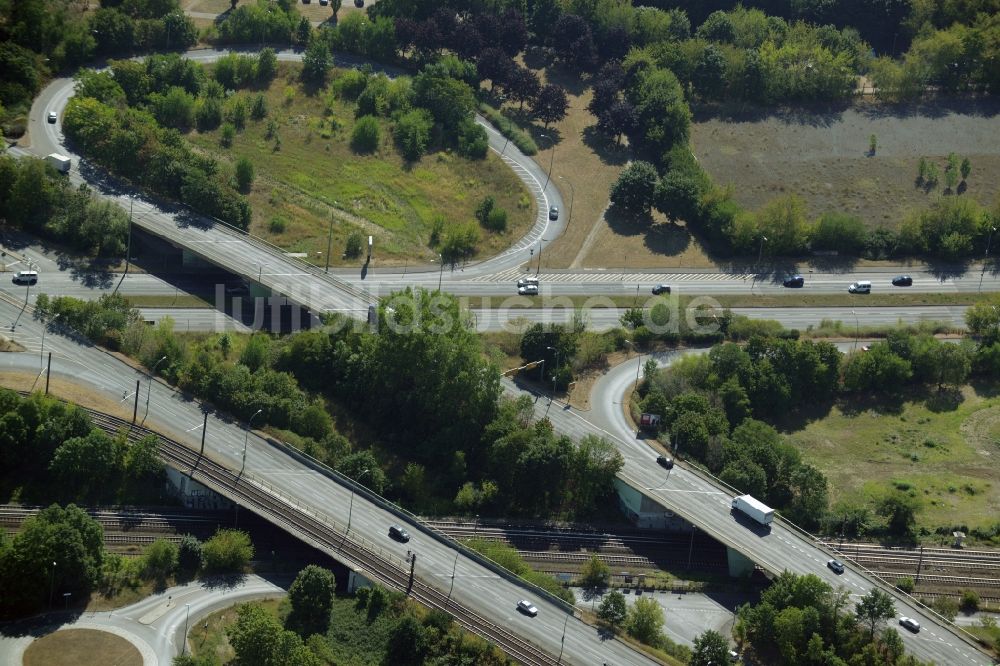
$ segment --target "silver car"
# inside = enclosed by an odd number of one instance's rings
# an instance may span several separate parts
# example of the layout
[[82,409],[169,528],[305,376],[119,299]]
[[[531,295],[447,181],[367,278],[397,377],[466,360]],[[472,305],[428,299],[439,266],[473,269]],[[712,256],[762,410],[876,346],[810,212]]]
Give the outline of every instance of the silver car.
[[521,612],[532,617],[538,616],[538,609],[532,604],[526,600],[520,600],[517,604],[517,609]]

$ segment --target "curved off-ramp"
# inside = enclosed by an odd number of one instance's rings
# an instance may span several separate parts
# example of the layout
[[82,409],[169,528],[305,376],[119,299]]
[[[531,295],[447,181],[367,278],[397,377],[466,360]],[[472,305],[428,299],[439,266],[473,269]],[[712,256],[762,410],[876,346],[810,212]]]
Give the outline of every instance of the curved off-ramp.
[[[139,652],[144,666],[168,666],[180,652],[185,630],[193,627],[198,620],[223,608],[257,599],[278,597],[286,593],[286,588],[255,574],[232,579],[197,581],[172,587],[148,597],[132,605],[112,611],[84,612],[67,620],[57,619],[67,617],[64,613],[41,616],[25,622],[30,623],[34,634],[43,634],[50,628],[52,632],[68,629],[84,629],[111,633],[129,641]],[[15,624],[0,633],[0,662],[8,666],[22,666],[24,653],[35,639],[36,635],[11,636],[19,626]]]

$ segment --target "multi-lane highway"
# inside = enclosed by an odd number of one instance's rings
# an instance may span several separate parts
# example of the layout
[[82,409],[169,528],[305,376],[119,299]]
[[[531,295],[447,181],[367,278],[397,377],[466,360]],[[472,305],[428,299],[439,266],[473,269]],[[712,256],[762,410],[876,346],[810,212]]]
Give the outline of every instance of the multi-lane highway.
[[[263,242],[182,211],[168,210],[147,198],[109,185],[101,173],[74,156],[73,182],[89,181],[96,190],[127,207],[133,203],[135,224],[235,274],[242,275],[317,312],[338,311],[361,316],[373,298],[405,285],[436,286],[437,280],[447,280],[447,290],[464,295],[509,295],[512,284],[543,237],[550,240],[561,233],[563,221],[551,225],[544,213],[551,204],[562,206],[553,182],[543,190],[544,171],[488,128],[492,148],[521,176],[537,199],[539,218],[528,236],[500,256],[443,274],[424,272],[392,275],[376,269],[375,280],[344,272],[331,275],[287,256]],[[588,421],[572,410],[547,407],[548,415],[560,430],[578,435],[592,432],[610,434],[627,458],[622,478],[769,569],[817,572],[831,578],[822,568],[826,553],[798,533],[779,524],[770,535],[760,536],[735,523],[729,514],[728,493],[707,479],[680,467],[663,479],[650,451],[625,433],[606,395],[600,393]],[[654,283],[667,282],[690,294],[780,293],[783,270],[762,279],[751,273],[688,272],[627,274],[561,271],[543,273],[543,283],[550,294],[641,295]],[[532,621],[514,614],[512,603],[520,592],[512,585],[459,558],[455,566],[462,584],[461,601],[511,626],[528,639],[557,651],[561,613],[541,602],[542,613]],[[48,344],[57,354],[53,372],[93,386],[102,396],[118,396],[134,387],[136,372],[94,348],[82,348],[58,336],[50,336]],[[343,509],[347,490],[295,465],[255,440],[246,465],[307,504]],[[984,657],[914,609],[904,610],[927,621],[923,633],[903,638],[916,656],[944,663],[986,663]],[[48,110],[60,111],[72,93],[72,81],[59,78],[36,101],[31,113],[32,150],[40,155],[55,151],[67,153],[57,126],[43,123]],[[589,663],[609,654],[615,663],[637,663],[643,660],[616,642],[601,644],[592,630],[573,620],[567,624],[566,652],[570,662]],[[177,433],[178,423],[201,423],[198,408],[157,384],[152,391],[157,406],[150,410],[150,421],[191,442],[191,432]],[[918,271],[911,291],[969,291],[1000,288],[998,277],[975,272],[957,277],[941,277]],[[866,270],[848,274],[808,274],[802,293],[838,293],[856,279],[871,279],[877,291],[889,290],[889,271]],[[28,354],[7,354],[1,361],[8,370],[28,371],[39,359],[36,343],[42,329],[23,315],[13,337],[30,349]],[[426,579],[448,577],[454,552],[436,541],[417,536],[412,544],[426,554]],[[242,438],[238,427],[213,420],[213,453],[229,465],[237,465]],[[389,517],[373,506],[366,506],[358,526],[374,535],[382,532]],[[871,584],[857,572],[851,571],[835,580],[860,593]],[[605,379],[605,386],[635,372],[620,368]],[[18,309],[5,303],[0,312],[14,322]],[[190,57],[206,61],[218,57],[218,52],[201,52]],[[298,59],[298,54],[283,52],[280,59]],[[898,310],[882,316],[897,318]]]
[[[774,573],[787,570],[800,574],[815,574],[835,587],[842,586],[851,593],[853,602],[873,586],[873,581],[857,568],[849,565],[843,575],[835,574],[825,566],[833,556],[813,538],[780,521],[775,522],[769,534],[759,533],[737,519],[731,511],[730,500],[736,493],[724,488],[721,483],[680,463],[668,472],[655,464],[656,453],[641,439],[626,418],[624,403],[634,383],[639,364],[650,357],[644,355],[617,366],[597,382],[591,394],[592,409],[584,413],[558,403],[550,407],[544,399],[536,401],[536,412],[549,418],[559,431],[573,433],[574,439],[589,434],[603,436],[616,443],[626,462],[620,477],[671,511],[692,522],[718,541],[752,557],[757,564]],[[894,590],[897,614],[917,618],[924,627],[918,634],[899,629],[907,650],[922,659],[941,664],[990,664],[991,660]],[[653,355],[662,367],[681,354],[699,352],[678,352]],[[505,389],[513,394],[519,392],[510,381],[505,381]],[[849,345],[841,345],[843,351],[849,349]]]
[[[510,629],[554,655],[559,654],[565,627],[564,662],[584,665],[606,661],[617,664],[649,664],[654,663],[618,641],[606,641],[597,630],[568,615],[563,608],[511,582],[416,528],[410,530],[413,539],[405,545],[388,538],[387,527],[401,518],[369,502],[321,474],[306,467],[252,433],[247,440],[243,424],[210,413],[206,438],[206,455],[232,470],[241,470],[246,440],[245,470],[303,510],[343,527],[351,518],[351,531],[401,563],[409,550],[419,555],[415,574],[424,582],[446,592],[455,573],[453,597],[457,602]],[[94,401],[120,404],[123,413],[131,413],[136,383],[140,379],[139,419],[149,426],[195,449],[201,444],[202,405],[156,381],[149,383],[147,376],[96,347],[83,345],[57,334],[48,334],[44,339],[45,352],[53,352],[52,375],[54,381],[72,382],[86,390]],[[26,348],[27,352],[0,354],[0,376],[38,377],[37,389],[44,386],[41,324],[28,313],[21,315],[20,307],[0,298],[0,329]],[[516,602],[528,596],[541,611],[533,619],[516,612]],[[149,395],[149,410],[146,416],[146,391]]]

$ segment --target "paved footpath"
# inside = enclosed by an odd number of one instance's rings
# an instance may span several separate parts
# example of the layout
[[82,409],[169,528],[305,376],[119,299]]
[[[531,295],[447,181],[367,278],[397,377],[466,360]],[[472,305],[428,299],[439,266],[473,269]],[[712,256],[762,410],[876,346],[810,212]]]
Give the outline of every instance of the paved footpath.
[[129,641],[142,654],[143,666],[168,666],[180,652],[185,629],[190,629],[202,618],[221,609],[256,599],[283,596],[290,580],[270,581],[256,575],[242,576],[238,580],[228,579],[200,580],[166,589],[129,606],[111,611],[74,613],[53,613],[3,627],[0,631],[0,663],[9,666],[22,666],[24,652],[35,639],[63,629],[87,629],[109,632]]

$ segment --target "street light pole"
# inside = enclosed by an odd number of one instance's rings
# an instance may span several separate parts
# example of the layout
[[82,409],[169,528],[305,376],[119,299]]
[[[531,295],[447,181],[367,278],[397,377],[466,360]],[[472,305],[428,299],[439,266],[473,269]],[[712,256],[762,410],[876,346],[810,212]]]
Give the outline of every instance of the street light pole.
[[146,415],[148,415],[149,406],[151,393],[151,385],[154,374],[155,376],[156,369],[163,361],[167,359],[167,356],[163,356],[155,363],[148,377],[147,398],[145,407]]
[[441,288],[443,273],[444,260],[443,259],[443,253],[439,253],[440,262],[439,277],[438,288],[439,293]]
[[326,260],[325,273],[328,274],[330,261],[330,255],[332,247],[333,216],[332,213],[329,224],[328,238],[328,242],[326,256]]
[[[40,356],[40,366],[44,366],[44,345],[47,326],[43,321]],[[50,320],[50,324],[54,323],[57,318],[62,314],[58,313]]]
[[571,189],[571,193],[570,206],[567,222],[567,226],[571,225],[572,220],[572,216],[573,206],[575,199],[575,189],[571,181],[567,180],[563,176],[559,176],[559,179],[565,182],[569,185]]
[[186,610],[185,622],[185,626],[182,638],[182,656],[186,654],[186,647],[188,627],[188,623],[190,611],[190,603],[185,604]]
[[859,321],[855,310],[852,309],[852,313],[854,316],[856,324],[856,329],[854,343],[853,347],[853,351],[856,352],[857,348],[857,344],[859,335]]
[[547,349],[555,352],[555,366],[553,370],[553,387],[551,397],[550,395],[550,406],[554,399],[556,390],[557,374],[559,370],[559,350],[554,347],[548,346]]
[[755,275],[751,287],[753,290],[757,277],[759,276],[762,257],[763,244],[769,239],[762,235],[761,237],[757,262],[755,270]]
[[456,572],[457,570],[457,563],[460,551],[456,550],[455,559],[453,565],[453,571],[451,577],[451,582],[449,591],[448,596],[448,602],[450,602],[450,598],[453,590]]
[[565,642],[566,633],[568,625],[568,621],[572,615],[572,613],[567,613],[562,635],[560,652],[559,656],[557,660],[557,664],[561,664],[561,658],[563,654]]
[[[345,538],[349,532],[351,523],[353,508],[354,486],[352,483],[351,488],[351,493],[349,509],[349,517],[345,534]],[[370,469],[366,468],[359,474],[357,479],[353,482],[359,483],[362,476],[370,471]]]
[[980,294],[982,290],[982,285],[983,279],[985,272],[991,245],[992,235],[996,230],[996,228],[991,226],[988,235],[988,241],[985,253],[984,258],[980,281],[978,290]]
[[241,475],[245,468],[246,456],[247,451],[249,434],[253,420],[257,416],[264,410],[259,409],[249,418],[245,432],[245,441],[243,450],[242,454],[242,458]]
[[549,239],[541,238],[539,241],[539,255],[537,267],[536,272],[536,277],[539,275],[542,258],[542,253],[544,246],[544,242],[548,242]]

